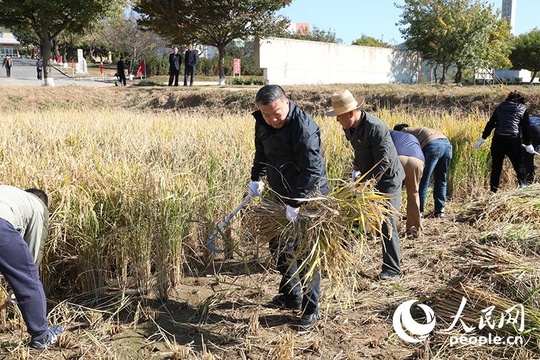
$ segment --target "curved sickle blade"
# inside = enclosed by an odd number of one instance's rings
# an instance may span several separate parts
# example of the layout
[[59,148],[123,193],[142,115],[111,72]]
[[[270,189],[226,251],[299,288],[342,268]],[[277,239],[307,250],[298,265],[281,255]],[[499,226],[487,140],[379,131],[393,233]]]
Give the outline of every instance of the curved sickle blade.
[[206,245],[211,252],[216,253],[221,253],[224,251],[214,246],[212,239],[222,230],[225,225],[227,225],[234,216],[237,213],[250,201],[253,195],[247,195],[242,201],[223,221],[217,225],[216,229],[210,234],[206,240]]

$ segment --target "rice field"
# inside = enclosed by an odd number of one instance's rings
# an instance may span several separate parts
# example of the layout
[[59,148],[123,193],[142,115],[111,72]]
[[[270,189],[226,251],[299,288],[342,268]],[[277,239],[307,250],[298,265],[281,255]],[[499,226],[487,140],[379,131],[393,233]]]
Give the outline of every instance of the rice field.
[[[400,343],[391,332],[391,315],[396,303],[413,294],[431,295],[429,278],[438,267],[424,262],[452,261],[451,253],[457,254],[465,241],[482,239],[483,234],[496,231],[485,223],[479,232],[459,223],[434,223],[419,242],[426,246],[416,250],[414,240],[403,238],[403,258],[410,257],[406,271],[426,278],[405,279],[403,285],[376,285],[366,275],[355,279],[351,292],[323,300],[324,330],[302,338],[282,324],[283,316],[258,305],[275,290],[276,275],[272,270],[267,248],[255,242],[241,225],[242,214],[215,240],[220,247],[227,247],[227,240],[236,243],[236,249],[223,258],[211,255],[203,243],[217,224],[241,201],[247,190],[253,156],[253,120],[249,114],[132,111],[112,108],[80,109],[62,109],[4,112],[0,126],[0,182],[21,187],[41,187],[48,193],[51,200],[51,221],[41,277],[51,302],[51,318],[67,325],[58,347],[47,351],[40,358],[98,358],[255,359],[361,359],[393,354],[394,358],[450,358],[446,343],[433,340],[422,348]],[[468,219],[465,205],[488,198],[489,143],[474,151],[471,146],[479,138],[488,116],[480,111],[458,116],[428,112],[415,114],[381,109],[375,113],[391,127],[397,123],[437,128],[448,136],[454,148],[449,186],[450,212]],[[352,152],[335,118],[318,117],[329,179],[334,188],[351,173]],[[25,360],[34,356],[24,346],[26,335],[19,315],[0,310],[0,355]],[[375,239],[368,240],[360,262],[359,274],[376,273],[380,251]],[[500,184],[510,192],[516,185],[512,170],[507,170]],[[446,247],[436,247],[433,241],[448,237],[456,241]],[[524,346],[519,358],[532,358],[530,347]],[[501,349],[490,349],[485,358],[498,358]],[[348,348],[353,340],[366,345],[365,349]],[[455,275],[456,269],[447,269],[446,280]],[[460,356],[475,354],[461,348]],[[526,255],[537,256],[536,248]]]

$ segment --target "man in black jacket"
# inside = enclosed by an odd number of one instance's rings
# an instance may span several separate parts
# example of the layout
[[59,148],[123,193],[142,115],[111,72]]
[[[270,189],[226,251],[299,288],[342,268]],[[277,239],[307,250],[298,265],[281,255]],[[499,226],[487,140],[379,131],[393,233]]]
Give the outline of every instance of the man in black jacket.
[[193,49],[193,45],[189,43],[188,48],[188,50],[186,50],[184,58],[185,62],[184,85],[185,86],[187,86],[187,81],[189,75],[190,77],[190,82],[189,86],[193,86],[193,82],[195,69],[197,61],[197,51]]
[[168,86],[172,86],[174,80],[174,86],[178,86],[178,82],[180,70],[181,65],[182,61],[181,55],[178,52],[178,47],[174,45],[173,50],[173,54],[172,52],[169,56],[169,79]]
[[[262,176],[266,175],[270,187],[278,194],[280,199],[286,206],[286,216],[289,221],[295,221],[301,208],[301,200],[317,194],[328,194],[329,188],[326,176],[325,164],[322,154],[319,128],[313,119],[287,98],[283,89],[277,85],[266,85],[259,90],[255,98],[258,110],[253,113],[255,120],[255,153],[248,193],[259,196],[263,188]],[[298,310],[303,309],[299,327],[300,331],[311,331],[318,318],[318,308],[320,292],[320,275],[318,271],[309,279],[304,279],[301,271],[300,276],[292,277],[302,259],[293,264],[297,247],[296,243],[287,239],[275,238],[270,241],[270,250],[277,262],[277,268],[283,276],[279,288],[279,295],[274,298],[273,303],[285,308]]]
[[126,86],[125,66],[124,62],[124,58],[122,55],[117,63],[117,72],[120,84],[124,86]]

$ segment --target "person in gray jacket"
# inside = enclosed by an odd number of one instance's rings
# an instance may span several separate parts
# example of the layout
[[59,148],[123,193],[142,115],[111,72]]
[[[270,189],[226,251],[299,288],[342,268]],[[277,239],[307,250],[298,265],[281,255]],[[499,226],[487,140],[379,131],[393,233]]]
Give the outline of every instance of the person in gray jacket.
[[[322,152],[319,128],[315,121],[287,97],[283,89],[277,85],[265,85],[258,91],[255,100],[258,110],[253,113],[255,120],[255,154],[251,174],[251,179],[248,190],[249,194],[256,196],[260,195],[263,189],[262,178],[266,175],[269,185],[285,205],[285,215],[289,221],[294,222],[301,210],[302,199],[321,194],[325,195],[329,193],[329,187],[326,176],[325,164]],[[306,270],[302,270],[299,276],[293,276],[304,259],[294,261],[298,245],[293,241],[279,237],[270,240],[270,250],[277,263],[277,268],[282,276],[278,295],[272,300],[273,304],[281,308],[297,310],[302,310],[299,326],[299,331],[311,331],[318,318],[320,287],[320,275],[318,271],[309,279],[304,279]]]
[[400,260],[400,249],[397,222],[397,215],[400,209],[402,183],[405,177],[404,171],[399,159],[397,152],[387,127],[380,119],[360,109],[364,99],[359,102],[355,99],[349,90],[342,90],[333,94],[331,98],[332,109],[327,112],[327,116],[336,116],[354,150],[354,156],[352,176],[353,180],[361,176],[363,180],[375,178],[377,190],[388,195],[391,206],[396,210],[396,214],[391,215],[382,225],[383,245],[383,259],[382,270],[378,277],[382,280],[398,278],[401,273]]
[[48,197],[42,190],[36,189],[23,190],[16,187],[5,185],[0,185],[0,272],[6,279],[16,297],[16,301],[31,337],[30,347],[42,350],[55,343],[62,329],[59,325],[48,327],[46,299],[36,263],[40,261],[43,241],[47,234],[48,216]]

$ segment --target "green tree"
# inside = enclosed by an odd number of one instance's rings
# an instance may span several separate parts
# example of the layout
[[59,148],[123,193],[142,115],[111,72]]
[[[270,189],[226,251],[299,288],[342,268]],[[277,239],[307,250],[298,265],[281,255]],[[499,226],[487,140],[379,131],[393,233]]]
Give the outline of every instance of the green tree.
[[0,24],[18,31],[31,30],[39,40],[43,59],[45,85],[52,85],[48,65],[53,41],[64,31],[70,31],[76,33],[83,33],[88,26],[98,18],[106,16],[108,11],[115,9],[121,11],[121,6],[126,4],[126,0],[49,0],[45,1],[27,0],[2,0],[0,8]]
[[150,57],[159,50],[166,46],[163,40],[153,31],[143,31],[138,24],[136,19],[133,13],[126,15],[122,13],[114,17],[111,17],[103,27],[103,38],[101,39],[113,53],[119,55],[125,55],[129,60],[129,66],[128,73],[134,73],[134,66],[140,62],[146,56]]
[[278,35],[279,37],[296,39],[303,40],[322,42],[335,43],[342,44],[344,40],[337,38],[335,32],[331,30],[323,30],[315,26],[310,32],[305,31],[301,31],[297,33],[292,33],[286,30],[279,34]]
[[392,47],[387,43],[381,40],[362,34],[362,36],[354,41],[353,40],[352,45],[366,46],[375,47],[380,47],[387,48]]
[[514,41],[515,48],[510,55],[510,60],[512,63],[512,68],[517,70],[522,69],[526,69],[533,72],[531,79],[531,83],[540,69],[540,30],[536,28],[528,33],[517,36]]
[[134,10],[142,15],[139,23],[143,26],[156,32],[165,38],[180,44],[195,43],[214,46],[218,49],[220,70],[219,75],[219,84],[225,84],[224,62],[226,50],[226,46],[235,39],[245,39],[255,36],[263,37],[273,35],[289,25],[289,20],[276,14],[278,10],[290,4],[291,0],[197,0],[172,1],[168,0],[139,0]]
[[403,10],[399,24],[403,28],[399,28],[404,37],[408,49],[419,52],[424,60],[433,65],[442,67],[441,83],[445,81],[445,76],[450,66],[454,65],[457,69],[455,81],[461,83],[461,74],[465,68],[492,67],[499,66],[506,63],[511,48],[509,44],[511,36],[507,22],[499,17],[499,13],[494,11],[493,5],[484,0],[405,0],[405,5],[395,5]]

